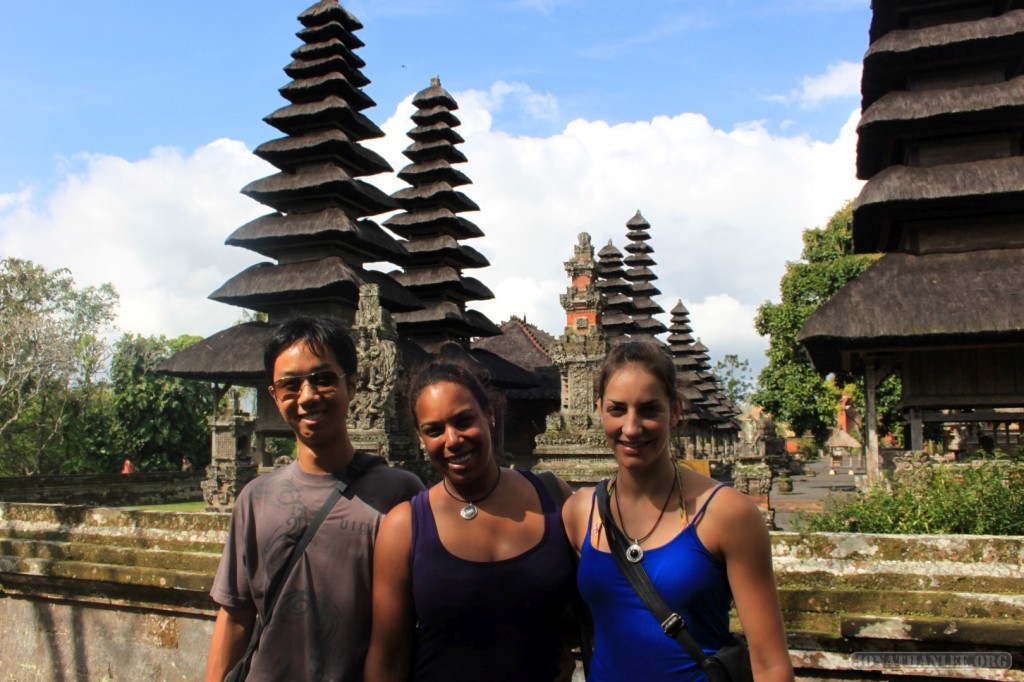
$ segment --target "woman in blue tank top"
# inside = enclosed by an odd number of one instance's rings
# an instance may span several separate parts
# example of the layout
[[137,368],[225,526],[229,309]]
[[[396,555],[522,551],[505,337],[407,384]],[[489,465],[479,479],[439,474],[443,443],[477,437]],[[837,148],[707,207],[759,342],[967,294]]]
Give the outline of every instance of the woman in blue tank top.
[[[670,432],[682,414],[682,401],[677,392],[674,365],[661,349],[650,343],[631,341],[615,346],[606,359],[599,376],[598,405],[602,426],[617,463],[616,475],[608,483],[610,515],[631,544],[628,553],[640,563],[669,607],[682,616],[692,636],[709,655],[723,646],[729,635],[729,609],[734,600],[750,648],[753,673],[757,682],[793,680],[773,574],[769,536],[759,510],[746,495],[673,462],[669,447]],[[593,613],[595,638],[588,682],[707,680],[704,673],[676,640],[664,634],[659,623],[629,583],[609,551],[608,540],[594,502],[595,488],[582,488],[571,497],[562,511],[566,529],[580,557],[577,576],[580,592]]]
[[492,682],[551,682],[570,671],[571,657],[563,657],[562,620],[574,582],[574,558],[560,518],[559,502],[570,493],[565,483],[557,479],[557,501],[536,475],[500,468],[492,453],[491,431],[496,417],[490,398],[475,377],[466,368],[446,362],[431,362],[412,381],[409,398],[421,444],[443,480],[390,512],[380,526],[374,555],[373,628],[365,670],[366,682],[477,680]]

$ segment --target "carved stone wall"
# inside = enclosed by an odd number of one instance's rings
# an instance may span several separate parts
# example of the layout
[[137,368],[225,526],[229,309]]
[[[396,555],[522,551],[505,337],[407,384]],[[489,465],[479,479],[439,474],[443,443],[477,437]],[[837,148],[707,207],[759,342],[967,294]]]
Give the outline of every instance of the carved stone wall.
[[378,286],[371,284],[360,286],[360,299],[352,332],[357,354],[359,380],[356,393],[349,407],[349,435],[356,449],[383,456],[391,461],[407,461],[418,458],[418,449],[412,435],[413,429],[399,381],[408,368],[403,367],[396,325],[389,312],[380,305]]

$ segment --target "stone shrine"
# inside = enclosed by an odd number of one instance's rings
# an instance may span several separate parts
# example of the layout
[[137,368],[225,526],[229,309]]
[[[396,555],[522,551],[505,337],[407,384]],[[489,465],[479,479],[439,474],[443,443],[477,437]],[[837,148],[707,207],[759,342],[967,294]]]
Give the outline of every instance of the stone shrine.
[[766,524],[770,528],[775,528],[775,510],[771,507],[770,496],[774,472],[769,460],[774,456],[784,452],[784,442],[776,436],[774,423],[760,409],[751,411],[740,420],[742,436],[737,448],[737,461],[732,468],[733,485],[738,490],[750,496],[759,507]]
[[566,314],[566,326],[562,335],[549,348],[549,355],[561,372],[561,405],[559,411],[547,416],[545,432],[537,437],[534,452],[541,462],[534,469],[552,471],[569,481],[594,481],[604,477],[614,468],[596,410],[595,378],[608,349],[608,340],[599,321],[602,310],[602,294],[595,284],[597,265],[594,259],[594,251],[589,233],[580,233],[572,258],[564,264],[572,284],[559,299]]
[[210,418],[212,455],[206,479],[200,483],[207,511],[230,511],[238,494],[245,485],[257,475],[257,466],[252,462],[251,450],[255,418],[239,409],[238,393],[234,392],[228,408],[219,416]]

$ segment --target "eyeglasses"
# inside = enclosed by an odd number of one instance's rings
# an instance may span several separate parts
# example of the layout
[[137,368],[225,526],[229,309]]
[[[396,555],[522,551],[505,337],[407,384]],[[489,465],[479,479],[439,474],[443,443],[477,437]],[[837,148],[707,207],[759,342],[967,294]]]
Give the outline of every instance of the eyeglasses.
[[338,389],[341,379],[346,375],[329,370],[324,370],[302,375],[290,376],[275,380],[272,385],[275,395],[279,400],[288,401],[295,399],[301,392],[304,384],[308,383],[311,389],[318,394],[325,397],[332,395]]

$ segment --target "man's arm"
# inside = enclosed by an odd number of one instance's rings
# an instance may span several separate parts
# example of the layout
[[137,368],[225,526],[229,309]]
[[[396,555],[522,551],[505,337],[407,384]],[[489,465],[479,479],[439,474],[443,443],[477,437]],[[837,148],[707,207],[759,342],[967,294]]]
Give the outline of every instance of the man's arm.
[[253,609],[230,608],[222,606],[217,616],[209,652],[205,678],[206,682],[222,682],[227,674],[241,658],[247,647],[255,621],[256,613]]

